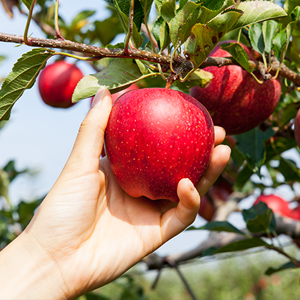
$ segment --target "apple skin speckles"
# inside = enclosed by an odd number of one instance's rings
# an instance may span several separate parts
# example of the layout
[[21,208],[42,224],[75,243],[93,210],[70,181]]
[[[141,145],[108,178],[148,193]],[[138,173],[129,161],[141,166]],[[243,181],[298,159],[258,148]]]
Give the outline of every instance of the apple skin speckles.
[[178,91],[159,88],[150,88],[132,91],[123,95],[114,103],[105,133],[105,149],[113,172],[121,187],[130,195],[134,197],[145,196],[152,200],[163,199],[168,199],[175,202],[179,201],[177,194],[177,184],[183,178],[188,178],[196,185],[208,167],[214,145],[214,130],[213,123],[209,114],[202,104],[189,95]]
[[[231,135],[240,134],[248,131],[256,127],[268,118],[274,111],[281,95],[281,86],[280,79],[266,81],[262,84],[258,83],[251,74],[244,70],[239,66],[233,65],[218,68],[214,66],[206,67],[205,70],[212,73],[214,77],[209,86],[205,88],[195,87],[191,88],[190,94],[206,107],[211,114],[214,124],[222,127],[226,130],[226,134]],[[232,57],[229,53],[221,48],[220,43],[214,50],[210,56],[213,57]],[[242,45],[247,54],[250,59],[256,61],[250,49]],[[261,75],[255,72],[256,76],[261,79]]]

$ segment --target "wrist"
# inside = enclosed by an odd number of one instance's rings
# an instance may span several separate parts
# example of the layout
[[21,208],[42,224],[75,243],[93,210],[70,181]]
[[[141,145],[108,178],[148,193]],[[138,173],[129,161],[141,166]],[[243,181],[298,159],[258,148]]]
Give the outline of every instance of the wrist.
[[66,299],[65,286],[58,267],[39,243],[32,238],[30,238],[26,232],[24,232],[0,252],[0,280],[1,284],[0,299]]

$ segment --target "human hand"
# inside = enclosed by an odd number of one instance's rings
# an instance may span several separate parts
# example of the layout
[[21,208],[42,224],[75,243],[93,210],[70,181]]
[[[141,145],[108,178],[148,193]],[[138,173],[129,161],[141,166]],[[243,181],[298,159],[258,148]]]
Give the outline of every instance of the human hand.
[[[99,160],[103,145],[104,133],[111,108],[111,98],[108,90],[99,90],[94,99],[93,106],[81,126],[72,152],[59,178],[37,211],[32,221],[20,237],[21,242],[27,252],[34,248],[54,273],[59,287],[50,298],[57,299],[71,299],[103,285],[118,277],[148,254],[182,231],[193,222],[199,209],[200,199],[216,180],[228,162],[230,155],[230,150],[227,146],[219,145],[225,137],[224,129],[215,126],[215,144],[210,165],[204,176],[199,183],[196,190],[190,180],[182,179],[178,185],[178,195],[180,200],[179,204],[165,200],[152,201],[143,197],[139,198],[134,198],[125,193],[120,187],[113,174],[106,158]],[[26,294],[32,298],[40,296],[37,292],[33,294],[27,289]],[[56,281],[51,277],[51,282]]]

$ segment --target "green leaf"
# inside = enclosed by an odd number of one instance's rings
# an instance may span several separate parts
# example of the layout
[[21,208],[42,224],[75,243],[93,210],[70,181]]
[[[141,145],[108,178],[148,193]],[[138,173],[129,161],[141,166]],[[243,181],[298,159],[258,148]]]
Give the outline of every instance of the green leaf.
[[245,165],[243,169],[238,172],[234,185],[234,190],[236,190],[240,191],[248,181],[253,174],[253,170],[247,165]]
[[175,17],[176,11],[176,0],[171,0],[163,3],[161,7],[161,15],[166,22],[168,23]]
[[267,162],[277,157],[282,153],[292,148],[297,146],[297,144],[294,138],[287,138],[279,137],[279,138],[274,140],[267,145],[266,148],[266,162]]
[[249,36],[252,48],[259,53],[262,54],[264,53],[265,45],[264,46],[264,41],[262,29],[262,25],[261,23],[258,23],[251,25],[249,32]]
[[272,20],[267,21],[263,22],[262,27],[263,38],[265,47],[265,52],[267,53],[271,53],[272,47],[272,43],[273,39],[278,31],[279,25],[276,21]]
[[215,11],[219,11],[223,6],[225,1],[223,0],[204,0],[200,2],[203,4],[202,5],[208,9],[211,10]]
[[196,71],[191,74],[185,82],[181,82],[177,80],[174,84],[183,91],[184,91],[188,92],[191,87],[198,86],[202,88],[204,88],[208,86],[211,81],[212,81],[213,77],[212,73],[206,71],[202,69],[197,69]]
[[154,0],[154,1],[156,8],[158,16],[159,18],[161,15],[161,7],[164,3],[168,1],[169,0]]
[[298,268],[292,261],[288,261],[288,262],[284,264],[277,268],[270,267],[265,273],[267,275],[271,275],[277,272],[284,270]]
[[16,161],[12,160],[8,162],[3,169],[8,174],[10,182],[14,180],[17,176],[24,173],[28,173],[29,171],[28,169],[24,169],[20,171],[17,171],[15,166],[15,162]]
[[180,39],[180,43],[184,43],[189,36],[191,32],[191,28],[196,24],[201,12],[200,10],[201,4],[197,4],[193,2],[189,1],[183,6],[171,20],[169,24],[170,32],[170,37],[172,42],[175,47]]
[[70,26],[71,28],[76,27],[77,23],[78,23],[94,15],[96,11],[89,10],[85,10],[85,11],[80,12],[72,21]]
[[102,21],[95,20],[94,24],[95,28],[93,34],[95,35],[94,39],[99,39],[102,45],[105,46],[112,42],[116,36],[116,35],[124,32],[123,27],[115,10],[114,9],[114,13],[108,18]]
[[210,35],[212,40],[214,44],[217,44],[224,35],[231,30],[231,29],[240,17],[242,16],[243,12],[234,10],[232,11],[227,11],[223,13],[218,15],[207,23],[206,25],[210,28]]
[[279,127],[283,128],[286,125],[292,120],[290,119],[294,119],[297,113],[299,108],[299,104],[293,103],[291,103],[282,108],[278,111],[277,120]]
[[249,63],[249,58],[247,54],[243,48],[239,43],[235,43],[229,44],[225,43],[221,45],[222,49],[223,49],[229,52],[236,61],[246,70],[251,73],[252,71],[253,73],[254,69]]
[[4,59],[5,61],[6,56],[0,55],[0,64]]
[[[139,32],[141,24],[143,21],[143,15],[144,13],[139,1],[135,1],[134,12],[134,19],[133,27],[132,38],[135,44],[136,48],[138,48],[142,45],[143,39]],[[128,32],[129,28],[128,29],[129,21],[130,2],[129,0],[123,1],[125,0],[114,0],[114,4],[117,10],[125,28],[126,32]]]
[[291,160],[281,157],[280,160],[279,166],[276,168],[284,177],[286,182],[289,182],[300,181],[300,171],[295,163]]
[[247,229],[252,233],[257,233],[274,232],[276,229],[276,223],[273,212],[272,211],[264,202],[259,202],[259,203],[255,205],[249,209],[245,210],[242,211],[242,214],[247,226]]
[[[140,1],[134,1],[134,14],[133,21],[138,31],[140,30],[141,24],[144,20],[144,9],[142,6]],[[131,0],[113,0],[115,6],[119,13],[121,12],[122,13],[121,15],[124,21],[124,15],[125,15],[129,21],[129,19],[128,17],[130,12]],[[127,24],[124,24],[128,26],[128,20],[127,22],[126,20]]]
[[155,22],[153,28],[152,27],[152,32],[155,38],[158,43],[159,47],[161,51],[165,49],[168,45],[170,41],[169,30],[168,25],[161,16]]
[[[227,8],[235,4],[236,3],[232,0],[218,1],[220,0],[213,1],[209,0],[205,0],[202,7],[201,8],[201,14],[198,20],[198,23],[205,24],[221,13]],[[216,10],[215,9],[219,7],[221,8]],[[222,6],[221,7],[221,2],[223,2]]]
[[155,76],[159,75],[159,73],[153,73],[149,70],[147,74],[142,74],[139,67],[134,60],[130,59],[114,59],[110,64],[97,74],[88,75],[83,77],[75,89],[73,94],[72,101],[75,102],[95,95],[98,90],[101,86],[105,86],[107,88],[113,93],[117,92],[146,77]]
[[267,20],[283,17],[287,16],[286,12],[278,5],[268,1],[248,1],[246,2],[240,2],[235,8],[243,11],[244,13],[234,25],[231,30],[237,29],[249,25]]
[[263,132],[257,128],[254,129],[242,134],[234,136],[237,141],[236,148],[244,154],[246,158],[250,168],[256,173],[265,161],[265,152],[264,141],[268,141],[270,137],[274,135],[274,131],[270,127],[267,131]]
[[21,201],[18,205],[17,210],[17,212],[19,217],[18,221],[22,226],[23,229],[28,225],[31,220],[33,216],[35,211],[42,202],[45,197],[33,201],[28,203],[28,202]]
[[292,38],[290,53],[291,60],[295,63],[297,68],[298,68],[298,72],[300,72],[300,22],[298,22],[293,31]]
[[215,222],[210,222],[198,228],[192,227],[191,227],[187,230],[203,230],[216,231],[220,232],[222,231],[227,232],[231,232],[239,234],[245,235],[245,233],[241,231],[227,221],[213,221]]
[[8,199],[8,188],[10,183],[9,178],[9,176],[7,172],[6,172],[2,169],[0,169],[0,196],[2,196],[7,199]]
[[286,0],[284,4],[284,8],[288,15],[289,14],[299,5],[299,0]]
[[223,247],[217,250],[214,254],[220,253],[231,252],[246,250],[251,248],[268,246],[268,244],[261,239],[259,238],[250,238],[248,239],[243,240],[235,242],[234,242]]
[[198,68],[206,58],[214,47],[214,45],[211,39],[209,29],[206,25],[201,24],[197,24],[192,27],[192,28],[190,37],[189,37],[185,43],[185,54],[188,58],[190,60],[194,63],[194,68]]
[[282,51],[285,47],[287,43],[287,36],[285,28],[284,30],[282,30],[276,34],[273,40],[273,44],[272,48],[277,59],[280,61],[282,60]]
[[34,0],[21,0],[26,6],[29,10],[31,6],[31,5],[33,1]]
[[201,257],[210,256],[214,254],[218,249],[219,248],[214,247],[210,247],[208,248],[202,253]]
[[3,83],[0,92],[0,120],[8,120],[9,118],[10,111],[15,102],[19,99],[26,89],[30,89],[34,83],[39,73],[44,67],[47,61],[55,52],[51,50],[43,48],[34,49],[22,55],[15,64],[12,70],[7,77]]
[[100,294],[96,294],[96,293],[91,292],[86,294],[85,293],[86,300],[109,300],[112,298],[109,298]]

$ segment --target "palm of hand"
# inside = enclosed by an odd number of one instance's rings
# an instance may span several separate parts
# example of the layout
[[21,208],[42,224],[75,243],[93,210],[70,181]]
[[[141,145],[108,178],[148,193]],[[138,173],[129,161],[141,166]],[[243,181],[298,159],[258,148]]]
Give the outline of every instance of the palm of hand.
[[[63,172],[59,180],[44,201],[27,230],[42,246],[57,264],[63,277],[69,280],[64,282],[69,290],[71,286],[81,286],[83,282],[89,282],[88,291],[111,281],[120,275],[146,255],[158,248],[162,243],[170,238],[161,226],[163,213],[176,204],[169,201],[152,201],[145,198],[133,198],[123,191],[114,177],[107,160],[103,158],[100,163],[100,170],[73,172]],[[99,279],[105,274],[105,281]],[[86,271],[80,272],[81,268]],[[131,254],[134,248],[134,255]],[[47,205],[47,209],[42,208]]]

